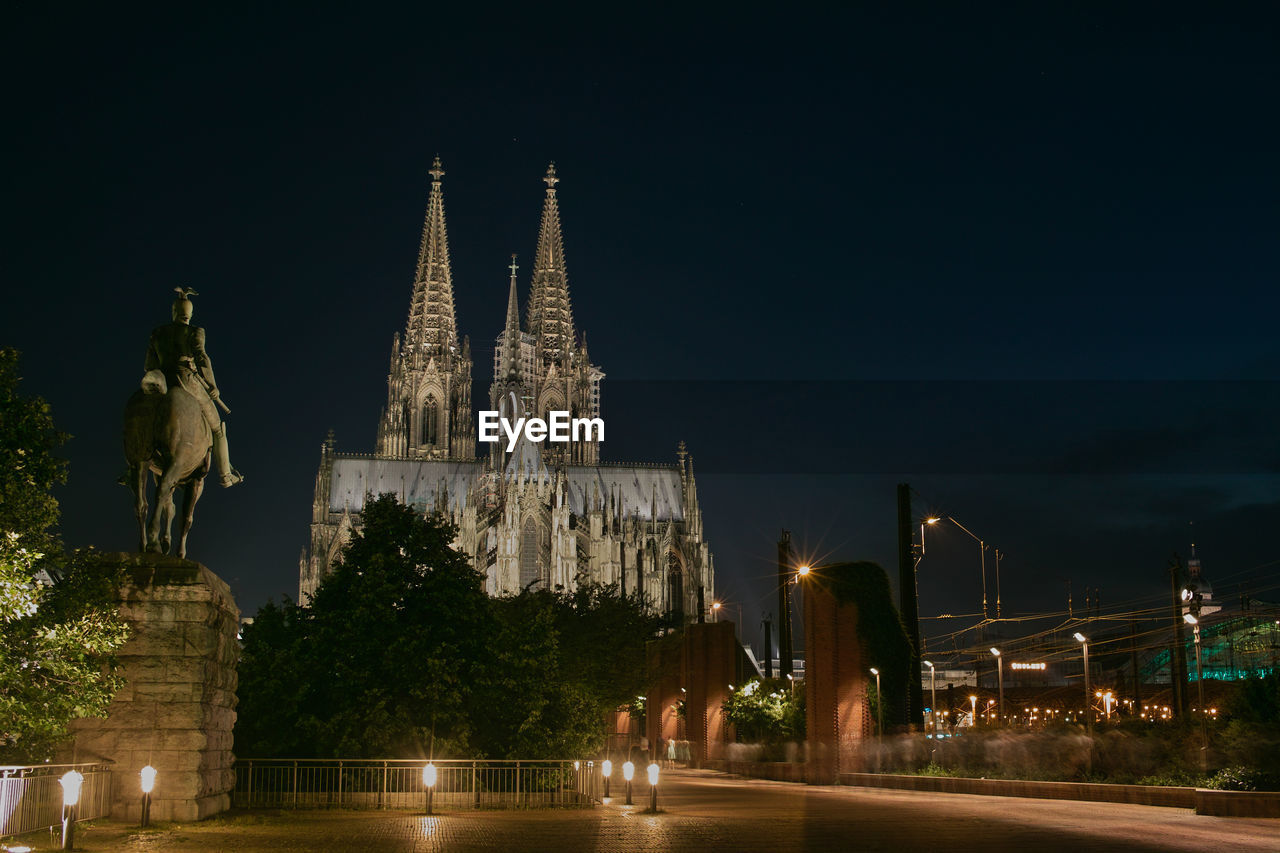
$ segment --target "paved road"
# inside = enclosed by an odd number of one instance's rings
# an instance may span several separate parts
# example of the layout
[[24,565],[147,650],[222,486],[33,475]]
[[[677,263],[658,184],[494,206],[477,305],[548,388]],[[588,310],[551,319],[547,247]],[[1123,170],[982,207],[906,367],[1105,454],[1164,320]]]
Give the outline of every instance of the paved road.
[[104,823],[77,836],[77,849],[140,851],[394,851],[398,853],[489,850],[621,853],[650,850],[725,853],[736,851],[983,851],[1193,851],[1199,853],[1226,851],[1280,851],[1280,820],[1203,817],[1186,810],[1128,805],[828,787],[733,779],[710,773],[667,772],[657,815],[643,814],[648,789],[638,785],[635,807],[625,807],[619,797],[595,809],[526,812],[466,812],[429,817],[402,813],[350,812],[246,813],[195,824],[145,831]]

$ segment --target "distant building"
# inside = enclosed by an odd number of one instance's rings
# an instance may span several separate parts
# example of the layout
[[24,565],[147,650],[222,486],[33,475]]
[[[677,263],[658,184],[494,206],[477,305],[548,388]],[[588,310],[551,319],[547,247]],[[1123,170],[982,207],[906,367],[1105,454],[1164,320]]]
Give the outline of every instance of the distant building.
[[[444,174],[437,157],[405,332],[394,336],[387,379],[388,401],[379,419],[374,453],[339,453],[332,435],[323,443],[313,502],[310,542],[299,564],[299,601],[308,601],[359,524],[366,496],[388,493],[426,513],[439,512],[459,528],[455,544],[486,577],[486,591],[495,596],[531,588],[573,588],[587,582],[613,583],[629,594],[641,590],[656,611],[687,621],[714,598],[714,565],[704,534],[691,458],[681,442],[673,464],[602,463],[598,441],[533,442],[521,437],[509,453],[506,441],[484,445],[476,458],[477,420],[471,396],[473,366],[469,339],[458,335],[441,181]],[[520,318],[515,261],[511,262],[504,327],[496,340],[488,407],[510,418],[568,410],[573,418],[601,416],[600,389],[605,373],[592,362],[575,326],[570,302],[554,164],[546,172],[541,223],[524,320]],[[611,430],[640,426],[610,423]]]

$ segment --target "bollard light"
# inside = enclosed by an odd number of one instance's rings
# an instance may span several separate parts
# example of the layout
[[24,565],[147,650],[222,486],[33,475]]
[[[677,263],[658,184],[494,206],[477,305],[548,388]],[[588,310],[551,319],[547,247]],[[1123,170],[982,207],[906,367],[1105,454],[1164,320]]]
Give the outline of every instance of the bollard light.
[[659,766],[656,762],[650,764],[647,769],[650,788],[650,800],[649,811],[653,813],[657,813],[657,789],[659,774]]
[[623,764],[623,773],[626,784],[626,795],[625,804],[632,805],[632,781],[634,774],[635,766],[630,760]]
[[647,767],[649,786],[655,786],[658,784],[659,770],[659,765],[656,763],[652,763]]
[[437,781],[437,770],[431,761],[423,768],[423,782],[426,789],[426,815],[433,815],[433,791]]
[[604,790],[603,795],[606,799],[610,796],[609,785],[613,767],[611,760],[606,759],[602,763],[602,774],[604,778]]
[[140,827],[149,827],[150,817],[151,795],[154,789],[157,773],[156,769],[150,765],[146,765],[140,772],[140,784],[143,795],[142,800]]
[[68,850],[74,849],[75,809],[79,799],[84,778],[82,774],[75,770],[70,770],[61,777],[59,782],[63,789],[62,832],[62,839],[61,849]]
[[61,777],[59,781],[63,789],[63,802],[64,806],[71,807],[75,806],[78,802],[84,778],[82,774],[75,770],[70,770]]

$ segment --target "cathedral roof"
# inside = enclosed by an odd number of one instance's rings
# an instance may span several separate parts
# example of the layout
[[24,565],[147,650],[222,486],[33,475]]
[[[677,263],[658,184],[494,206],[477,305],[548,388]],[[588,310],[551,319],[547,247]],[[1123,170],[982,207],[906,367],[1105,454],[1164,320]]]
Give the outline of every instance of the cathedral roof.
[[[392,494],[407,504],[424,510],[436,507],[443,486],[447,509],[460,511],[465,505],[469,491],[488,469],[486,461],[388,459],[370,456],[340,454],[334,459],[328,498],[329,512],[362,512],[366,494]],[[570,508],[576,515],[584,515],[592,509],[591,503],[598,494],[608,512],[610,496],[615,501],[614,511],[625,518],[681,522],[685,516],[679,469],[673,465],[606,465],[573,465],[565,467]]]
[[441,486],[445,487],[448,509],[459,510],[464,506],[470,485],[483,473],[484,465],[481,461],[454,461],[389,459],[366,456],[340,456],[334,460],[328,503],[330,512],[340,512],[347,508],[352,512],[362,512],[366,494],[394,494],[405,504],[425,509],[435,507]]
[[684,509],[679,469],[674,466],[656,465],[648,466],[572,465],[567,467],[570,506],[574,514],[584,514],[597,491],[607,510],[610,496],[621,503],[620,515],[627,518],[635,516],[645,521],[653,520],[655,513],[657,520],[683,521]]

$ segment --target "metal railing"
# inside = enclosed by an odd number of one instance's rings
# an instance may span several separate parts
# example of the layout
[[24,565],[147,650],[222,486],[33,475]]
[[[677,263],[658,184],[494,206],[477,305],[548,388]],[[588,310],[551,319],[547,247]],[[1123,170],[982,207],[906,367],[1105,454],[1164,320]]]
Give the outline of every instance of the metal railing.
[[[426,760],[247,759],[237,761],[233,805],[245,808],[302,808],[425,809],[427,790],[423,777]],[[433,760],[437,779],[432,791],[432,810],[531,808],[589,805],[599,800],[601,780],[594,762],[562,760]]]
[[0,837],[19,835],[44,828],[62,825],[63,792],[59,779],[70,770],[76,770],[84,776],[76,811],[76,821],[106,817],[110,814],[112,797],[112,778],[111,765],[106,763],[24,766],[0,766]]

